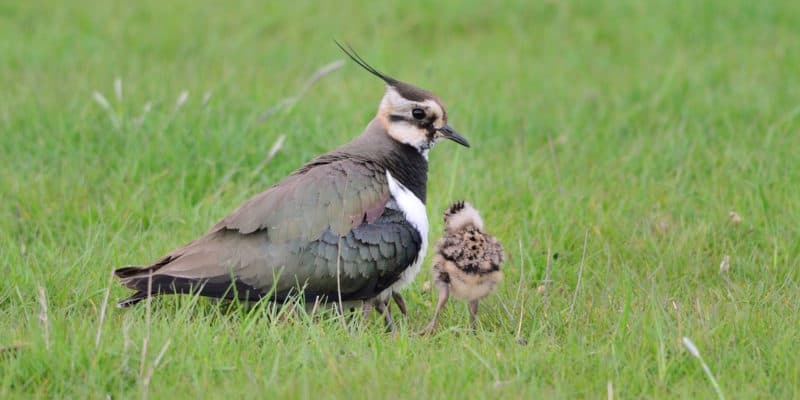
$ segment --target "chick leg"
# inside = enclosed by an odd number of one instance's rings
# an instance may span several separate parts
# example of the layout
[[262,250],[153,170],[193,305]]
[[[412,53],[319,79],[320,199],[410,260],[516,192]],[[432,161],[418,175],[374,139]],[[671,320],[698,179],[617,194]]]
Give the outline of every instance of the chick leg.
[[449,296],[449,287],[447,283],[439,280],[435,281],[435,285],[438,291],[438,300],[434,315],[431,321],[426,328],[422,332],[422,334],[432,334],[436,329],[438,325],[438,318],[441,311],[443,307],[447,301]]
[[475,332],[477,323],[476,320],[477,320],[477,316],[479,300],[473,300],[469,302],[469,303],[470,323],[472,331]]
[[402,315],[405,317],[407,316],[407,310],[405,302],[403,297],[397,292],[392,292],[392,299],[394,300],[398,307]]

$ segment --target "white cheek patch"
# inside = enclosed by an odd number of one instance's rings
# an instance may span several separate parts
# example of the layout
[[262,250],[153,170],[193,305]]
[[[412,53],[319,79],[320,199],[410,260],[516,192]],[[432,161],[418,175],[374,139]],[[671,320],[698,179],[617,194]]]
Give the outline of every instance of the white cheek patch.
[[422,108],[429,115],[434,114],[438,117],[434,122],[434,127],[442,127],[446,124],[442,117],[444,112],[439,104],[435,101],[430,99],[419,102],[411,101],[403,97],[392,86],[387,86],[386,92],[380,103],[379,109],[379,113],[383,118],[386,124],[389,135],[399,142],[410,145],[418,149],[429,149],[435,141],[442,138],[442,135],[438,133],[432,138],[428,136],[428,130],[419,127],[410,122],[401,120],[391,121],[391,115],[399,115],[411,117],[411,113],[414,108]]
[[428,141],[427,132],[424,130],[403,121],[396,122],[390,122],[388,130],[389,135],[399,142],[410,145],[418,149],[427,147]]

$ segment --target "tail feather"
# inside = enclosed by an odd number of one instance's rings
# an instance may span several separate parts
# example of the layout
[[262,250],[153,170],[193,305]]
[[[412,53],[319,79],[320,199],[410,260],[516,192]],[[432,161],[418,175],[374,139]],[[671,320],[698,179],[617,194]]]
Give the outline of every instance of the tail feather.
[[169,255],[148,266],[128,266],[116,269],[113,273],[122,280],[127,278],[147,276],[152,272],[156,271],[178,258],[176,255]]
[[118,278],[122,279],[132,277],[140,274],[147,271],[153,267],[131,266],[125,266],[127,267],[122,267],[115,270],[114,273]]
[[123,284],[127,287],[137,291],[129,297],[118,302],[117,307],[126,308],[134,305],[149,297],[167,294],[188,294],[197,293],[203,296],[231,299],[236,298],[241,300],[256,301],[264,297],[262,291],[237,279],[232,280],[227,276],[220,276],[213,278],[194,279],[161,274],[152,274],[150,268],[125,267],[115,271]]
[[118,308],[126,308],[134,305],[149,297],[145,291],[139,291],[131,296],[116,303]]

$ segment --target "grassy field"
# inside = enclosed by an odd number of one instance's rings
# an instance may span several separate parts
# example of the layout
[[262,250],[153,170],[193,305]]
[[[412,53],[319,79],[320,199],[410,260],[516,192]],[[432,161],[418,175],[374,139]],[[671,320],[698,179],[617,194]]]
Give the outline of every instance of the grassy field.
[[[302,398],[713,398],[718,395],[700,363],[680,340],[687,336],[695,345],[727,398],[800,398],[800,167],[800,1],[521,1],[503,6],[474,1],[337,4],[309,2],[142,1],[4,2],[0,5],[0,264],[0,398]],[[380,82],[351,63],[319,80],[292,105],[261,119],[265,111],[300,92],[316,69],[343,58],[332,39],[348,41],[379,70],[437,92],[448,107],[450,122],[474,144],[471,150],[443,142],[431,154],[428,209],[433,241],[441,231],[441,211],[454,199],[474,201],[509,253],[504,287],[482,305],[478,334],[469,336],[465,304],[449,303],[435,337],[416,336],[432,314],[435,294],[424,291],[430,263],[405,293],[411,311],[395,335],[384,334],[379,318],[343,320],[332,314],[276,320],[282,310],[269,305],[252,308],[187,297],[163,298],[124,312],[107,305],[129,293],[109,278],[113,267],[146,263],[197,236],[242,202],[313,157],[358,135],[374,113],[383,90]],[[267,154],[283,134],[285,142],[272,159]]]

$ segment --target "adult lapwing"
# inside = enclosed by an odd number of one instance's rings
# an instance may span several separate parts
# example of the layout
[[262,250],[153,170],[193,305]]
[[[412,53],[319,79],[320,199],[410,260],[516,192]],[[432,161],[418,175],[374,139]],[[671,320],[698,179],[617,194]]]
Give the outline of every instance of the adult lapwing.
[[253,197],[219,222],[204,235],[162,257],[150,265],[125,267],[114,271],[122,284],[136,291],[132,296],[119,302],[119,307],[127,307],[151,296],[178,293],[197,293],[203,296],[248,300],[267,299],[280,302],[299,295],[308,301],[362,301],[385,315],[387,325],[392,326],[387,304],[392,295],[402,305],[398,291],[411,282],[419,270],[427,249],[428,220],[425,208],[429,150],[440,140],[449,139],[469,148],[468,142],[449,125],[446,111],[440,99],[430,92],[387,76],[369,65],[350,47],[346,48],[337,42],[338,46],[361,67],[385,82],[386,89],[375,116],[361,135],[341,147],[315,158],[265,191]]
[[433,281],[438,293],[438,300],[433,318],[423,333],[433,333],[438,325],[438,317],[450,294],[457,298],[468,301],[471,327],[474,332],[479,301],[495,291],[498,283],[504,278],[500,267],[504,259],[504,251],[498,240],[484,232],[483,220],[477,210],[470,203],[456,202],[444,213],[445,234],[437,242],[433,263]]

